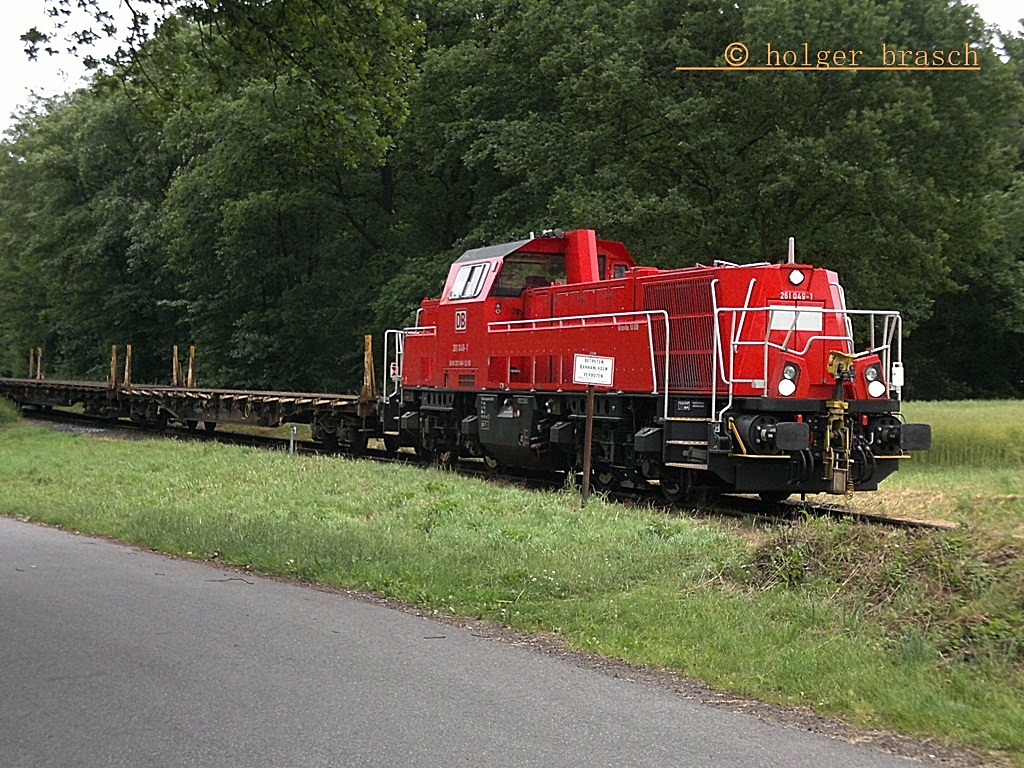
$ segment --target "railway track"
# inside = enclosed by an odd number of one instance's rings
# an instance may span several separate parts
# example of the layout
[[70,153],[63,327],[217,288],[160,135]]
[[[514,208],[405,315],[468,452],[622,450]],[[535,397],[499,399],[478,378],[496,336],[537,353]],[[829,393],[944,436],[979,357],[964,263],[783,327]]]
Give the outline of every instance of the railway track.
[[[955,530],[957,524],[940,521],[909,519],[861,511],[840,504],[803,500],[791,500],[775,503],[741,495],[725,494],[675,505],[664,500],[657,485],[641,488],[619,487],[596,491],[619,503],[648,506],[668,511],[685,507],[700,514],[718,515],[777,524],[810,516],[844,519],[908,529]],[[392,454],[383,449],[370,446],[356,454],[343,449],[330,449],[318,442],[230,431],[226,429],[211,431],[169,425],[160,430],[138,425],[130,421],[96,417],[58,409],[25,408],[23,414],[26,419],[43,423],[72,425],[93,432],[121,433],[126,436],[206,441],[315,455],[338,455],[361,458],[383,463],[401,463],[427,466],[428,462],[411,453]],[[530,472],[516,468],[501,472],[487,467],[482,461],[470,459],[445,466],[462,475],[512,484],[523,488],[552,490],[565,487],[564,472]]]

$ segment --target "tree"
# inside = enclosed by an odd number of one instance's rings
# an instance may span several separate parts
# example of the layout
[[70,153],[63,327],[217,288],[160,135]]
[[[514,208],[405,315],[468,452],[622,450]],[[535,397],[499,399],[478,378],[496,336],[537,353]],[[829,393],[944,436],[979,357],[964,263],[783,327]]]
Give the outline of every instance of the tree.
[[[672,267],[717,259],[742,262],[781,259],[789,236],[796,236],[799,258],[839,270],[852,305],[901,309],[911,329],[933,314],[935,298],[955,289],[956,280],[993,244],[1004,223],[991,201],[1019,177],[1007,152],[1006,118],[1020,110],[1021,92],[972,7],[928,0],[883,4],[872,1],[818,0],[797,4],[779,0],[695,5],[661,0],[603,1],[509,0],[501,3],[444,3],[454,34],[435,33],[413,93],[412,117],[399,137],[399,152],[413,152],[423,170],[411,185],[430,189],[437,220],[456,223],[444,241],[478,244],[553,226],[597,228],[604,236],[624,240],[642,262]],[[981,72],[676,72],[675,66],[721,64],[728,43],[745,40],[752,51],[800,49],[800,45],[862,49],[878,58],[883,40],[914,50],[954,50],[970,45],[981,66]],[[458,194],[448,193],[447,179],[463,186]]]
[[[916,362],[917,374],[907,391],[913,398],[1024,398],[1024,226],[1024,181],[1022,161],[1024,154],[1024,111],[1018,101],[1015,109],[1007,109],[996,122],[1003,135],[1003,166],[1014,171],[1005,187],[995,189],[985,198],[985,206],[993,215],[984,245],[954,273],[950,288],[935,297],[935,311],[908,342],[907,355]],[[1007,36],[1003,41],[1008,58],[1006,67],[1019,88],[1024,87],[1024,37]]]
[[[987,342],[1021,357],[1021,205],[1022,91],[1019,38],[1008,39],[1009,61],[1002,61],[974,8],[945,0],[829,0],[690,3],[677,0],[413,0],[411,7],[332,0],[195,0],[171,6],[168,0],[139,0],[159,17],[151,37],[130,38],[112,78],[119,90],[92,91],[93,105],[31,118],[0,178],[0,199],[29,189],[0,226],[10,250],[0,254],[0,268],[20,293],[7,336],[59,325],[62,307],[42,298],[33,281],[59,285],[44,260],[69,259],[84,242],[151,279],[152,295],[130,294],[200,342],[210,381],[227,384],[334,388],[358,369],[361,332],[411,322],[420,297],[437,293],[449,261],[463,249],[552,227],[588,227],[626,243],[641,263],[670,267],[722,259],[739,263],[783,258],[788,237],[796,236],[799,259],[838,270],[852,306],[901,309],[913,334],[906,348],[913,380],[931,382],[919,395],[1012,393],[1022,376],[1007,359],[983,382],[960,371],[977,366]],[[913,50],[972,50],[980,72],[678,72],[676,66],[724,64],[723,51],[737,40],[763,60],[767,46],[860,49],[877,60],[882,41]],[[65,147],[74,130],[91,133],[81,144],[103,159],[109,123],[89,116],[116,105],[132,140],[151,153],[131,167],[108,166],[128,187],[79,188],[65,167],[81,162],[98,179],[106,173]],[[36,195],[44,165],[60,195]],[[31,230],[50,216],[59,228]],[[52,30],[35,43],[53,44]],[[47,0],[58,10],[72,0]]]
[[43,105],[46,109],[23,117],[0,159],[0,276],[6,289],[0,295],[1,330],[7,370],[24,371],[23,350],[30,345],[45,345],[50,374],[102,376],[111,344],[133,343],[141,351],[134,364],[139,375],[161,378],[170,369],[169,352],[175,330],[174,316],[167,312],[151,247],[142,233],[170,175],[168,158],[159,151],[154,135],[136,121],[134,107],[117,92],[94,93],[82,90]]
[[[232,92],[241,84],[258,79],[273,84],[285,79],[298,97],[287,108],[301,118],[301,128],[313,151],[332,150],[349,165],[379,161],[390,145],[388,126],[404,115],[403,87],[411,72],[412,55],[416,45],[417,26],[399,2],[348,2],[341,0],[279,0],[257,3],[246,0],[138,0],[128,6],[132,16],[126,30],[118,30],[106,0],[45,0],[54,27],[45,31],[34,28],[22,36],[29,57],[58,50],[61,43],[94,67],[105,64],[124,79],[128,92],[147,92],[184,108]],[[101,61],[91,54],[91,44],[102,38],[112,38],[121,43],[115,53]],[[87,27],[69,27],[73,6],[85,11],[91,22]]]
[[[141,13],[117,55],[107,62],[113,69],[82,101],[102,108],[108,98],[130,106],[134,130],[145,135],[158,156],[171,158],[173,169],[145,217],[133,222],[85,189],[75,202],[99,217],[110,240],[103,246],[126,257],[155,245],[160,255],[146,261],[168,293],[156,302],[174,318],[170,322],[204,345],[207,383],[287,387],[338,387],[362,358],[356,335],[368,325],[359,309],[376,276],[371,260],[382,239],[378,204],[367,205],[367,170],[380,166],[404,115],[403,91],[416,45],[417,24],[398,3],[348,3],[337,0],[296,0],[255,4],[238,0],[185,3],[144,0],[134,7],[152,9],[160,16],[152,32]],[[52,241],[24,259],[50,285],[61,283],[50,271],[67,266],[68,248]],[[70,32],[71,45],[86,44],[100,34],[115,34],[99,1],[75,3],[93,10],[98,27]],[[82,340],[90,337],[76,313],[59,304],[47,306],[47,324],[82,328]],[[57,343],[68,367],[83,365],[82,355],[70,353],[71,337],[63,333]],[[60,22],[53,31],[26,35],[30,48],[53,44]],[[27,153],[45,153],[45,137],[28,124],[24,133],[39,140]],[[120,323],[107,312],[95,312],[95,327],[115,328]],[[94,131],[77,113],[66,116],[71,130]],[[67,0],[54,0],[50,7],[59,15],[71,5]],[[117,280],[103,282],[112,297],[122,289]]]
[[[173,179],[155,222],[165,247],[165,277],[181,290],[180,310],[203,354],[208,383],[248,387],[331,388],[358,380],[353,371],[361,362],[359,335],[370,329],[360,309],[377,278],[373,248],[360,233],[364,220],[352,179],[355,174],[339,163],[310,162],[296,144],[292,128],[268,97],[268,84],[257,82],[239,90],[235,98],[211,104],[200,114],[180,114],[168,124],[165,140],[187,158]],[[288,97],[277,88],[276,102]]]

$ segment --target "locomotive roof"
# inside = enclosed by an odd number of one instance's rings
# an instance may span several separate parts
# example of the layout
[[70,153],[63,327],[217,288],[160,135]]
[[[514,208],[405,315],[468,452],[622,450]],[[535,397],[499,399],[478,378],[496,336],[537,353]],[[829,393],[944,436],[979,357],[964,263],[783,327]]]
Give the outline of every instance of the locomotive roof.
[[532,241],[533,237],[525,240],[489,246],[468,250],[456,260],[456,263],[503,257],[508,255],[514,252],[524,245]]

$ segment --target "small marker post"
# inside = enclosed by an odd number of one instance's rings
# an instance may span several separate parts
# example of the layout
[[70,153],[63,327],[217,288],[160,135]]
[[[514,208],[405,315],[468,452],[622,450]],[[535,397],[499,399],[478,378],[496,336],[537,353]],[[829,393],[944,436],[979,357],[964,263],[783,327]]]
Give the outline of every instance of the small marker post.
[[590,491],[591,460],[592,448],[595,390],[595,386],[591,383],[587,388],[587,392],[585,412],[585,425],[582,488],[582,508],[586,507]]
[[586,506],[590,491],[591,460],[595,401],[595,385],[611,389],[614,379],[614,357],[600,357],[595,354],[575,354],[574,359],[573,383],[587,385],[587,391],[585,411],[585,430],[583,451],[582,506]]

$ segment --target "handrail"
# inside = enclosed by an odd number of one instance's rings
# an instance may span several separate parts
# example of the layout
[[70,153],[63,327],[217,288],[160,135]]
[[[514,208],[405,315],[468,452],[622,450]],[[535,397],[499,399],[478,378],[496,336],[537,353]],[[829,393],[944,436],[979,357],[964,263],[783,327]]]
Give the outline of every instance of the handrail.
[[[516,320],[488,322],[488,333],[504,333],[533,332],[547,330],[558,330],[569,327],[587,327],[588,321],[605,321],[605,325],[615,325],[625,322],[634,322],[637,317],[646,321],[652,379],[652,394],[659,395],[659,384],[657,375],[655,346],[653,336],[653,318],[662,319],[665,328],[664,379],[661,389],[663,396],[663,416],[668,417],[668,402],[671,353],[671,332],[669,316],[667,310],[648,310],[559,317],[550,317]],[[568,327],[569,323],[576,324]]]
[[[386,380],[384,387],[385,399],[389,400],[398,393],[400,385],[404,352],[404,331],[396,329],[387,329],[385,333],[383,364],[383,374]],[[396,375],[391,376],[389,365],[389,350],[393,340],[395,355]],[[393,387],[389,393],[388,389],[389,386]],[[391,382],[390,386],[387,381]]]
[[[716,277],[710,284],[713,319],[712,362],[711,369],[712,373],[711,390],[711,413],[717,413],[717,401],[719,366],[723,366],[720,372],[723,381],[728,382],[724,368],[724,356],[721,349],[721,330],[719,318],[719,308],[717,302],[716,287],[719,281]],[[731,407],[732,396],[730,384],[730,402],[722,412]]]
[[[389,329],[385,331],[383,370],[384,374],[392,383],[392,390],[387,392],[388,385],[385,383],[385,398],[389,399],[399,392],[400,383],[403,379],[405,337],[409,334],[418,335],[436,335],[437,331],[436,326],[413,326],[402,329]],[[388,352],[391,347],[389,339],[393,340],[396,367],[397,373],[396,377],[390,377]]]
[[[891,383],[894,364],[902,365],[902,318],[898,311],[878,310],[853,310],[842,308],[791,305],[749,306],[754,284],[752,279],[743,306],[718,307],[717,278],[710,282],[713,335],[711,353],[711,411],[718,420],[733,406],[737,384],[757,385],[766,398],[770,390],[768,378],[769,350],[805,357],[815,343],[842,342],[856,359],[875,354],[879,355],[891,390],[900,399],[901,387]],[[668,310],[652,310],[494,321],[487,324],[488,333],[527,333],[643,321],[646,325],[651,373],[651,395],[662,395],[663,417],[669,419],[669,401],[672,363],[672,329]],[[405,340],[408,335],[437,336],[437,326],[414,326],[403,329],[386,331],[384,369],[391,379],[389,398],[400,390],[403,373]],[[762,379],[737,379],[736,372],[740,350],[749,347],[761,347]],[[823,333],[820,328],[800,331],[800,315],[831,315],[841,319],[845,334]],[[869,349],[854,353],[854,333],[853,320],[857,317],[868,317]],[[768,314],[763,338],[743,339],[748,319],[753,313]],[[793,315],[788,327],[772,327],[771,313],[780,311]],[[664,349],[659,351],[654,340],[654,324],[660,320],[664,326]],[[390,377],[389,362],[392,352],[397,365],[398,377]],[[780,341],[771,340],[771,333],[785,330],[787,335]],[[663,358],[663,375],[659,377],[657,367],[658,357]],[[532,377],[536,378],[536,355],[525,355],[534,358]],[[800,347],[793,346],[796,334],[800,334]],[[720,407],[719,396],[728,396],[724,406]],[[728,339],[723,339],[728,316]],[[881,328],[876,325],[878,319],[882,319]],[[720,392],[720,381],[726,388]]]
[[[815,342],[842,341],[857,359],[876,354],[880,356],[887,380],[891,380],[893,363],[902,364],[902,319],[899,312],[887,310],[856,310],[808,306],[774,305],[763,307],[718,307],[712,291],[715,341],[713,351],[713,369],[721,371],[723,382],[727,385],[728,401],[722,409],[718,409],[718,387],[715,381],[712,390],[712,411],[719,420],[732,407],[736,384],[760,384],[763,396],[768,396],[768,350],[772,349],[804,357]],[[842,318],[847,335],[839,335],[811,332],[800,348],[791,347],[790,342],[798,331],[800,314],[834,315]],[[762,379],[736,379],[735,374],[736,356],[742,347],[762,347]],[[769,313],[764,338],[743,340],[740,336],[743,322],[750,312]],[[859,353],[854,352],[853,318],[858,316],[867,317],[869,321],[870,344],[868,349]],[[793,315],[793,319],[782,342],[773,342],[770,338],[771,332],[784,329],[771,327],[770,313],[784,311]],[[729,343],[729,362],[727,376],[721,329],[726,315],[733,318]],[[875,327],[876,317],[884,320],[880,339],[876,338]],[[899,399],[900,387],[890,384]],[[738,315],[740,320],[738,325],[735,319]]]

